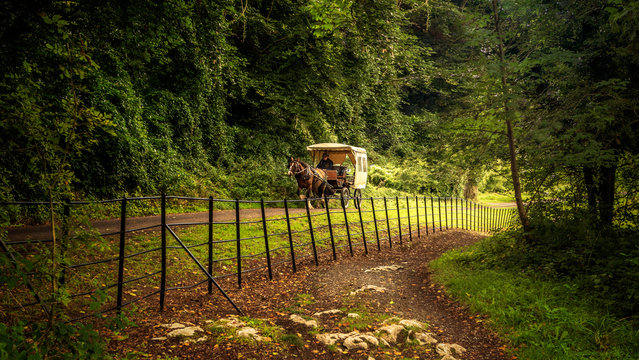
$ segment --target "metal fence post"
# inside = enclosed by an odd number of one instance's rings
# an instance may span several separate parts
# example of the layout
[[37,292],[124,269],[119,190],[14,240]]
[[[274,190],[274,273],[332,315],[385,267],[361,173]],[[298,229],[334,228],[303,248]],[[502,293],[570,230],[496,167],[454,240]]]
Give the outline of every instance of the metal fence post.
[[488,207],[484,206],[483,207],[484,225],[484,232],[488,232],[489,230],[489,214]]
[[507,211],[506,209],[502,209],[501,220],[501,226],[502,228],[505,227],[506,223],[505,225],[506,211]]
[[315,241],[313,228],[312,221],[310,213],[310,203],[308,198],[306,198],[305,201],[306,210],[309,227],[309,232],[311,237],[311,241],[313,253],[314,257],[315,265],[318,266],[318,259]]
[[436,226],[434,212],[434,200],[432,196],[430,197],[431,201],[431,214],[433,226],[433,233],[437,232],[436,231]]
[[[208,209],[209,207],[208,222],[208,267],[207,269],[210,275],[213,271],[213,214],[214,206],[213,197],[209,195]],[[213,284],[212,280],[209,278],[208,285],[208,294],[212,294]]]
[[444,197],[444,205],[445,223],[445,227],[447,231],[448,229],[448,214],[447,203],[447,199],[448,198]]
[[467,230],[471,230],[472,232],[472,201],[466,200],[466,214],[467,212],[466,226]]
[[387,203],[387,199],[388,198],[384,197],[384,202],[385,214],[387,226],[387,231],[389,244],[389,248],[392,248],[391,232],[390,227],[388,212]]
[[351,238],[349,225],[348,218],[345,206],[343,194],[341,197],[341,205],[342,207],[345,220],[345,224],[347,233],[348,244],[349,244],[350,255],[353,256],[353,251]]
[[326,193],[324,193],[324,200],[326,211],[327,220],[330,236],[332,251],[333,256],[333,260],[336,260],[336,251],[334,239],[334,235],[332,227],[331,219],[330,214],[330,210],[328,205],[328,201],[326,197]]
[[459,200],[456,196],[455,199],[455,228],[459,229]]
[[160,311],[164,311],[166,288],[166,262],[167,258],[166,253],[167,249],[166,244],[166,194],[162,192],[161,199],[161,273],[160,296]]
[[290,250],[291,259],[292,263],[292,267],[294,274],[296,271],[296,264],[294,251],[294,247],[290,222],[290,218],[287,199],[284,199],[284,202],[286,219],[288,234]]
[[425,221],[426,235],[429,236],[429,227],[428,222],[427,205],[427,200],[425,196],[423,197],[424,205],[425,209],[424,210]]
[[440,231],[443,231],[442,221],[441,214],[441,197],[438,196],[438,211],[439,223]]
[[237,268],[237,274],[238,288],[242,289],[241,288],[242,278],[242,272],[241,249],[241,231],[240,216],[239,199],[236,199],[235,204],[235,214],[236,236],[236,246]]
[[476,231],[481,232],[481,213],[480,206],[477,202],[475,205],[475,217],[476,227]]
[[398,196],[396,196],[396,204],[398,220],[398,226],[399,234],[400,246],[403,242],[402,239],[402,235],[401,218],[400,209],[399,205]]
[[269,243],[268,236],[267,226],[266,222],[264,202],[263,197],[260,202],[262,219],[263,229],[263,235],[265,243],[265,249],[266,253],[267,265],[269,278],[271,281],[273,277],[272,273],[271,260]]
[[117,295],[117,306],[116,304],[117,313],[120,314],[121,312],[123,296],[124,259],[125,251],[126,218],[126,209],[127,199],[125,196],[121,201],[120,233],[118,265],[118,272]]
[[469,219],[469,230],[474,231],[474,222],[475,218],[474,213],[474,203],[471,199],[469,206],[469,212],[470,210]]
[[367,244],[366,240],[365,231],[361,210],[362,201],[361,203],[360,201],[359,206],[357,206],[359,215],[361,229],[363,242],[365,253],[366,254],[368,254]]
[[416,204],[416,214],[417,226],[418,238],[421,238],[420,222],[419,217],[419,203],[418,196],[415,196]]
[[412,240],[412,233],[411,220],[410,209],[410,205],[408,196],[406,196],[407,212],[408,224],[409,234],[409,238],[411,242]]
[[495,228],[495,214],[496,216],[495,212],[495,208],[490,208],[490,228],[493,229]]
[[374,222],[376,238],[377,242],[378,251],[381,251],[381,247],[378,229],[377,219],[376,218],[376,214],[373,197],[370,198],[371,202],[372,210]]

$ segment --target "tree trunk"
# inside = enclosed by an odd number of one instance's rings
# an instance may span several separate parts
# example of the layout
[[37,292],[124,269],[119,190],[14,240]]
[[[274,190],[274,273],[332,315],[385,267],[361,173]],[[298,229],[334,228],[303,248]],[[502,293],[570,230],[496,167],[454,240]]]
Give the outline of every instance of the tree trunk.
[[593,219],[597,214],[597,188],[595,184],[594,177],[594,172],[593,168],[589,167],[584,167],[583,170],[584,181],[586,188],[587,193],[588,211],[593,215]]
[[616,170],[617,166],[616,163],[608,166],[604,166],[600,167],[599,186],[598,196],[599,198],[599,219],[602,225],[611,226],[614,215],[615,182],[616,178]]
[[[511,119],[512,113],[507,97],[504,97],[504,105],[505,119],[507,130],[507,134],[509,149],[510,164],[516,203],[519,215],[524,231],[528,233],[529,227],[529,222],[526,210],[522,199],[518,168],[516,158],[516,151],[512,123]],[[492,0],[492,4],[495,26],[499,41],[498,45],[499,49],[501,79],[503,95],[506,96],[508,91],[505,64],[504,39],[500,24],[497,0]]]
[[464,195],[463,193],[464,198],[468,200],[477,201],[478,199],[478,191],[477,182],[473,179],[469,178],[466,182],[464,189]]

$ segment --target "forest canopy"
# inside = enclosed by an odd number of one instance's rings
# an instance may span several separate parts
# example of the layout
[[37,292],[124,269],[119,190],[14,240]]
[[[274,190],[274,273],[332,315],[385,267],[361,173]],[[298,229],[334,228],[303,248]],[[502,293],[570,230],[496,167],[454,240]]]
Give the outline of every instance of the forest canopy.
[[[511,192],[513,178],[508,164],[518,162],[522,191],[532,199],[571,199],[573,206],[584,207],[606,224],[618,213],[627,218],[636,215],[637,163],[637,30],[638,6],[636,1],[391,1],[172,1],[161,2],[89,1],[74,2],[8,1],[1,4],[5,18],[0,26],[0,93],[1,135],[0,182],[2,199],[41,200],[53,195],[100,198],[162,192],[240,198],[292,196],[293,182],[283,176],[288,156],[306,157],[305,145],[322,142],[343,142],[368,149],[372,165],[371,184],[421,194],[460,195],[478,185],[488,191]],[[513,151],[509,154],[505,120],[513,125]]]

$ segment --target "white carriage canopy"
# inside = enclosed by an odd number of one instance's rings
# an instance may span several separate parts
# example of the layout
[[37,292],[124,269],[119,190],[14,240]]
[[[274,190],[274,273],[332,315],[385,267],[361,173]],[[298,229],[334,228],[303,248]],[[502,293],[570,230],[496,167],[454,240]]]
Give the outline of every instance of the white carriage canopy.
[[341,165],[345,160],[347,154],[355,167],[356,165],[356,154],[366,154],[366,149],[338,143],[322,143],[306,146],[311,155],[313,164],[317,164],[321,159],[324,152],[329,153],[329,158],[333,161],[334,165]]

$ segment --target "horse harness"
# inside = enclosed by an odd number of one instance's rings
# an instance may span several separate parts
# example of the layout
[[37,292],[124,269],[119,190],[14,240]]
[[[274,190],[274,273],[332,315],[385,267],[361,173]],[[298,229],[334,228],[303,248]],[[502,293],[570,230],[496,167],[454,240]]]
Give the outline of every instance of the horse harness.
[[294,164],[299,164],[299,165],[302,169],[293,173],[296,177],[300,174],[304,172],[305,172],[304,176],[300,179],[304,180],[307,180],[313,176],[313,175],[321,181],[329,190],[333,190],[333,186],[325,179],[313,168],[309,165],[306,166],[308,167],[304,167],[301,161],[295,160],[297,161],[293,161]]

